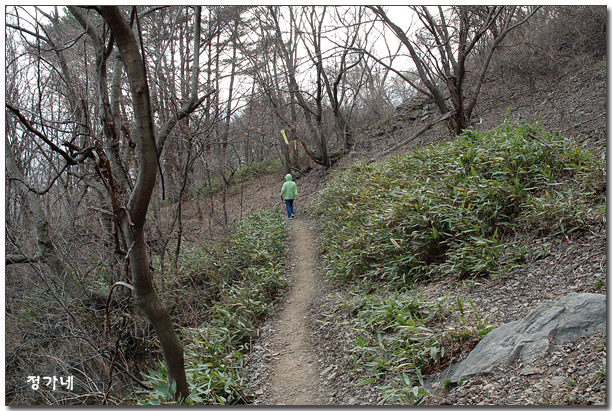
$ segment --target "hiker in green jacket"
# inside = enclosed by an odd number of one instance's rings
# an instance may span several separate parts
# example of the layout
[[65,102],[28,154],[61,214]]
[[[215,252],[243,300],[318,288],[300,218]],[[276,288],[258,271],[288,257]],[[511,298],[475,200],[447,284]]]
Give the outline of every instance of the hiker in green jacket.
[[283,185],[281,191],[281,199],[285,198],[284,199],[286,206],[288,217],[291,220],[294,216],[294,212],[293,205],[294,199],[298,196],[296,183],[292,181],[292,175],[288,173],[285,177],[286,181]]

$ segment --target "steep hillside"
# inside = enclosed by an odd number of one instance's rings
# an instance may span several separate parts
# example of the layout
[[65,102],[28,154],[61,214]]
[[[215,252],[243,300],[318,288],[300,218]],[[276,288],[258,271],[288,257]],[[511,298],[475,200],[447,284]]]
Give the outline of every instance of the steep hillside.
[[[422,401],[433,404],[448,401],[447,394],[422,398],[418,377],[434,375],[449,364],[463,358],[491,329],[524,317],[544,301],[556,300],[570,292],[605,293],[605,165],[597,155],[575,149],[574,141],[543,134],[536,141],[528,136],[541,134],[534,127],[510,125],[488,133],[471,133],[458,140],[414,151],[387,161],[354,166],[334,179],[322,193],[317,217],[321,218],[327,274],[341,285],[326,309],[325,325],[339,333],[329,341],[341,340],[344,347],[338,361],[352,352],[354,380],[373,385],[376,402],[398,403]],[[567,373],[565,366],[539,372],[541,379],[579,385],[578,394],[588,393],[585,400],[569,389],[566,396],[543,396],[547,389],[559,390],[559,384],[545,386],[526,398],[517,387],[514,394],[497,397],[492,394],[479,398],[487,404],[599,403],[606,384],[593,378],[602,371],[602,338],[599,334],[580,347],[592,358],[601,359]],[[490,377],[483,377],[482,383],[506,386],[509,372],[527,365],[521,362]],[[519,388],[524,381],[519,378],[513,381]],[[456,388],[465,391],[465,383]]]
[[[554,61],[555,71],[538,70],[535,74],[532,70],[515,68],[510,70],[494,66],[482,91],[476,108],[473,127],[483,131],[495,128],[506,120],[521,119],[528,123],[539,123],[542,129],[562,134],[580,140],[583,146],[597,147],[604,152],[607,137],[606,104],[606,60],[585,56]],[[371,161],[390,155],[399,154],[418,147],[451,139],[445,124],[439,124],[404,146],[392,152],[387,151],[409,138],[426,123],[428,119],[410,121],[401,113],[402,107],[394,115],[383,119],[373,128],[360,135],[354,150],[336,164],[331,171],[341,170],[358,161]],[[318,190],[331,174],[320,170],[316,170],[301,183],[311,192]]]
[[[604,223],[566,236],[541,236],[517,245],[534,251],[519,266],[500,275],[462,281],[452,278],[423,285],[414,290],[420,301],[442,301],[448,315],[447,327],[465,330],[465,335],[454,342],[451,357],[447,354],[445,362],[429,368],[430,376],[435,376],[448,362],[464,358],[480,339],[474,333],[485,324],[488,329],[522,318],[542,302],[558,298],[570,292],[606,293],[606,228]],[[582,55],[561,57],[554,61],[528,60],[534,56],[514,56],[520,63],[503,53],[491,70],[476,109],[473,127],[481,131],[493,130],[506,122],[538,124],[546,133],[563,135],[577,141],[580,147],[592,149],[604,156],[606,145],[606,61]],[[518,364],[490,375],[480,376],[421,400],[425,405],[580,404],[605,404],[606,378],[600,371],[605,368],[605,335],[600,333],[577,341],[554,344],[546,355],[533,364]],[[393,374],[376,382],[368,380],[364,369],[356,366],[356,334],[353,322],[357,311],[355,292],[324,278],[324,271],[318,274],[318,284],[310,319],[312,352],[321,368],[319,400],[333,405],[391,403],[405,401],[391,388],[399,382]],[[403,103],[390,118],[384,118],[357,137],[354,149],[329,170],[315,167],[304,176],[297,176],[300,196],[296,203],[297,218],[306,218],[316,227],[318,222],[313,212],[320,199],[319,194],[337,174],[357,163],[375,163],[388,157],[454,139],[443,124],[438,124],[407,144],[401,144],[427,123],[427,113],[413,116],[416,101]],[[255,404],[272,404],[265,385],[271,383],[266,376],[277,353],[271,353],[274,331],[283,327],[273,318],[261,330],[260,340],[247,362],[247,374],[259,376],[251,382]],[[234,218],[239,217],[233,210],[241,210],[245,215],[251,210],[276,206],[283,177],[279,172],[244,185],[229,198],[228,208]],[[464,301],[465,315],[457,315],[458,301]],[[206,230],[191,233],[196,240]],[[283,381],[283,376],[275,375],[275,381]]]
[[[498,65],[494,67],[478,104],[473,127],[479,130],[492,130],[507,121],[537,122],[543,130],[573,138],[581,147],[595,149],[604,159],[606,146],[606,64],[604,59],[594,59],[588,56],[573,56],[549,62],[548,70],[540,66],[535,69],[536,61],[522,69]],[[477,327],[481,320],[494,327],[522,318],[541,303],[574,292],[606,293],[606,223],[570,236],[536,238],[533,243],[523,245],[546,253],[530,259],[504,275],[463,282],[452,279],[419,287],[418,294],[421,301],[454,301],[455,306],[458,297],[471,302],[471,320],[455,318],[455,327]],[[605,357],[606,336],[600,333],[575,341],[554,344],[545,355],[533,364],[517,364],[490,375],[480,376],[421,400],[427,405],[454,404],[458,405],[605,404],[606,398]],[[337,404],[368,404],[401,401],[384,393],[383,386],[391,387],[393,379],[363,385],[363,369],[357,370],[347,350],[355,345],[355,332],[350,324],[356,308],[349,309],[353,292],[328,282],[327,295],[321,295],[317,301],[318,329],[314,331],[319,349],[329,364],[335,364],[336,377],[332,380],[321,378],[327,389],[336,393],[330,403]],[[311,212],[318,200],[318,194],[336,174],[357,162],[373,162],[387,156],[452,139],[443,125],[438,125],[410,143],[390,153],[389,149],[395,147],[421,127],[427,119],[409,121],[399,108],[393,117],[384,119],[358,139],[354,150],[328,171],[316,169],[298,180],[301,190],[300,206]],[[479,340],[471,337],[460,341],[453,353],[454,360],[464,358]]]
[[[366,405],[415,401],[401,384],[413,385],[392,373],[372,380],[366,369],[376,364],[363,365],[364,350],[370,349],[362,336],[358,339],[355,319],[362,314],[376,320],[381,313],[396,313],[411,309],[413,302],[391,297],[385,303],[385,293],[373,293],[365,306],[358,292],[325,277],[326,268],[321,267],[311,288],[297,281],[280,308],[257,332],[259,337],[246,361],[242,376],[249,381],[250,400],[257,406],[312,397],[317,403],[333,405]],[[606,293],[606,223],[569,235],[535,237],[531,243],[523,241],[519,246],[533,251],[518,267],[499,275],[460,280],[455,277],[422,285],[412,291],[421,302],[439,303],[447,317],[446,328],[461,330],[442,361],[427,368],[430,377],[435,377],[445,366],[466,356],[487,330],[523,317],[540,303],[574,292]],[[491,68],[474,113],[472,126],[479,131],[493,130],[506,122],[537,124],[547,133],[563,135],[576,140],[582,148],[591,148],[604,155],[606,144],[606,60],[586,54],[558,54],[553,58],[513,49],[501,51]],[[606,336],[600,333],[579,340],[552,344],[548,353],[533,364],[517,364],[489,375],[477,376],[460,385],[438,388],[433,395],[420,399],[422,405],[603,404],[606,400],[605,354]],[[427,102],[418,100],[402,104],[393,114],[357,134],[354,149],[328,170],[315,166],[305,175],[296,175],[300,195],[296,203],[297,218],[306,220],[312,232],[321,232],[314,210],[319,202],[320,194],[337,175],[357,163],[375,163],[392,156],[454,139],[443,124],[436,125],[415,139],[405,143],[435,113]],[[285,176],[277,172],[235,188],[228,198],[227,207],[231,221],[259,208],[267,209],[279,204],[278,194]],[[305,298],[295,293],[304,288],[315,293],[307,313],[302,305],[290,328],[283,319],[293,310],[291,304]],[[207,231],[207,224],[197,223],[194,203],[187,238],[197,242]],[[287,366],[296,362],[308,368],[308,381],[297,381]],[[287,394],[282,388],[295,386],[308,391]],[[289,272],[300,269],[289,253]],[[292,234],[292,247],[304,247],[295,237],[299,230]],[[303,353],[297,358],[290,358],[293,351]],[[321,238],[314,238],[315,243],[321,245]]]

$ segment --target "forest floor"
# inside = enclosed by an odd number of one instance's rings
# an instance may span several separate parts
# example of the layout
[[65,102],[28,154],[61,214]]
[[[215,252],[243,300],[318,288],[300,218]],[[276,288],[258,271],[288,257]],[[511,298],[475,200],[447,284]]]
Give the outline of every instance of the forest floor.
[[[384,394],[377,385],[384,384],[384,378],[379,384],[359,385],[360,378],[347,351],[355,341],[349,313],[341,308],[344,300],[350,298],[349,291],[339,288],[326,278],[320,257],[320,237],[316,221],[309,218],[301,203],[296,203],[301,211],[296,219],[286,222],[290,228],[290,252],[288,260],[289,289],[275,314],[264,324],[248,358],[244,373],[251,380],[254,405],[303,405],[310,406],[333,405],[375,405],[384,400]],[[483,320],[495,327],[521,318],[544,301],[558,298],[570,292],[606,292],[606,287],[595,286],[594,279],[605,279],[607,262],[605,227],[573,238],[550,240],[551,249],[548,256],[502,275],[473,284],[463,284],[450,281],[432,284],[418,289],[422,299],[435,300],[450,294],[471,298]],[[604,332],[572,341],[552,344],[549,352],[531,364],[516,364],[510,367],[502,367],[490,374],[473,377],[466,383],[445,392],[433,392],[421,405],[530,405],[547,404],[584,405],[607,404],[606,378],[595,378],[606,365],[606,336]],[[311,175],[312,181],[302,180],[305,196],[303,203],[312,203],[315,193],[309,193],[321,176]],[[470,353],[466,348],[459,359]]]

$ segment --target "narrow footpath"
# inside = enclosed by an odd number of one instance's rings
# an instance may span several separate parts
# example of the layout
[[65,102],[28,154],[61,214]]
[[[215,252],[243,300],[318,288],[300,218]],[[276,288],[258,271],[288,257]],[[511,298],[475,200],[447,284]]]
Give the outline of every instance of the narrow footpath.
[[291,225],[291,254],[288,260],[295,265],[291,275],[291,284],[289,294],[280,309],[273,341],[274,351],[277,355],[275,360],[271,366],[272,370],[266,390],[269,394],[269,405],[326,405],[325,397],[320,391],[319,379],[320,373],[319,367],[310,342],[312,336],[309,315],[310,305],[317,291],[318,275],[317,259],[318,255],[311,228],[305,218],[295,218],[287,223]]

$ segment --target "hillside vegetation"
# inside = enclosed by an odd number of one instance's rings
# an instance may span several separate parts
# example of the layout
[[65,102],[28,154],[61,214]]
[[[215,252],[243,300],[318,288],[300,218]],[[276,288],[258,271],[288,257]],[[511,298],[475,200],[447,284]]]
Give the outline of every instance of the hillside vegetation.
[[[183,335],[187,361],[191,366],[186,370],[191,393],[184,403],[190,405],[213,404],[244,404],[249,402],[250,393],[245,391],[246,383],[242,371],[245,355],[249,353],[252,341],[257,338],[257,329],[275,307],[287,284],[285,272],[285,250],[287,238],[287,228],[284,224],[277,209],[252,214],[233,227],[231,234],[225,239],[212,246],[203,246],[184,253],[180,263],[182,275],[178,281],[168,278],[168,289],[175,293],[174,300],[182,303],[182,307],[175,307],[176,316],[191,311],[197,320],[195,326],[183,328]],[[174,398],[175,386],[168,385],[166,369],[160,364],[154,369],[148,368],[145,379],[155,389],[136,399],[140,404],[147,405],[177,404]]]
[[362,384],[386,381],[380,388],[385,392],[384,403],[420,402],[424,397],[423,376],[445,365],[493,328],[479,316],[479,308],[468,298],[456,297],[451,309],[463,320],[459,329],[445,324],[451,315],[441,302],[419,297],[419,289],[423,283],[439,281],[450,282],[473,281],[492,277],[530,260],[544,258],[548,252],[547,244],[534,245],[535,239],[573,236],[605,223],[605,200],[606,174],[604,157],[596,151],[579,149],[573,139],[544,132],[535,125],[508,123],[488,132],[470,130],[455,140],[414,150],[404,155],[371,164],[359,163],[336,175],[321,194],[317,212],[324,235],[324,254],[328,275],[351,290],[349,303],[356,338],[347,350],[353,357]]
[[322,193],[319,208],[325,236],[325,256],[332,278],[408,286],[420,281],[452,276],[460,280],[499,273],[530,252],[520,247],[523,236],[568,235],[577,230],[587,230],[590,223],[600,223],[605,214],[605,161],[599,153],[579,149],[575,141],[539,130],[537,126],[508,124],[488,132],[468,131],[457,140],[416,150],[406,155],[373,164],[357,164],[334,178]]
[[[332,404],[347,404],[352,394],[366,404],[433,404],[423,390],[426,377],[466,355],[482,337],[503,321],[516,318],[542,298],[533,277],[560,289],[551,294],[585,289],[605,293],[605,282],[590,276],[568,285],[564,260],[600,256],[599,246],[606,224],[605,124],[599,108],[605,95],[605,80],[602,76],[601,42],[585,41],[598,32],[588,17],[574,25],[533,28],[514,37],[513,44],[524,44],[523,35],[535,38],[532,46],[501,49],[494,62],[475,116],[479,122],[461,136],[451,138],[442,123],[405,148],[406,152],[382,159],[377,156],[415,132],[423,123],[403,120],[399,110],[390,117],[379,118],[375,128],[360,130],[354,150],[328,171],[316,168],[300,178],[300,214],[312,211],[311,218],[320,224],[325,274],[333,283],[331,295],[321,296],[317,351],[340,370]],[[189,381],[194,390],[193,403],[252,403],[251,376],[239,371],[253,347],[257,324],[270,313],[273,304],[248,290],[252,280],[234,282],[241,271],[248,270],[252,243],[270,229],[265,225],[247,223],[236,241],[237,248],[226,242],[210,257],[196,252],[183,269],[195,280],[192,287],[215,291],[205,324],[185,333],[189,342],[186,355],[205,365],[189,371]],[[595,368],[573,376],[580,400],[571,395],[552,403],[582,404],[595,402],[606,389],[605,366],[592,362]],[[275,299],[283,294],[284,279],[277,277],[281,235],[274,243],[275,253],[266,254],[274,269],[265,262],[253,272],[271,273],[275,291],[267,294]],[[171,391],[163,383],[163,369],[148,374],[159,390],[140,402],[171,402]],[[566,352],[585,359],[601,358],[600,338],[582,344],[596,347],[591,355],[575,348]],[[265,196],[276,199],[276,187],[261,187],[243,201],[257,203]],[[484,404],[494,404],[504,399],[487,398],[487,391],[479,388]],[[560,393],[573,388],[571,378],[565,387],[551,388]],[[585,15],[579,10],[566,16],[568,21]],[[230,284],[247,287],[227,294]],[[240,268],[227,269],[225,261],[236,262]],[[483,297],[477,299],[470,290],[482,290]],[[450,401],[459,402],[447,386]],[[520,306],[515,310],[508,309],[509,302]],[[504,285],[505,278],[513,278],[512,285]]]

